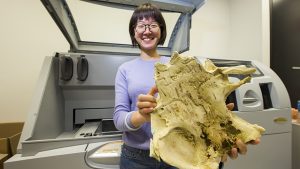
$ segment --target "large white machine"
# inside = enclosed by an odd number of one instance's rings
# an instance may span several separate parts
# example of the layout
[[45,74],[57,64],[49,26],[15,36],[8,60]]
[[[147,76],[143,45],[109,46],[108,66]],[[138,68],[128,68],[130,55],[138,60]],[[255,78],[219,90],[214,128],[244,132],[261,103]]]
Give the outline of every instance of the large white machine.
[[[111,169],[118,168],[122,133],[115,129],[112,119],[114,104],[114,80],[119,64],[139,56],[139,48],[134,48],[129,44],[123,44],[83,41],[80,37],[73,14],[67,0],[41,0],[44,5],[70,44],[70,52],[60,53],[45,58],[32,103],[21,137],[17,154],[5,162],[4,169],[88,169],[92,168],[103,169]],[[235,111],[238,115],[252,123],[256,123],[266,128],[266,132],[261,139],[261,144],[254,146],[248,146],[249,150],[246,156],[242,156],[237,160],[226,162],[224,168],[233,169],[291,169],[291,138],[290,105],[287,90],[279,78],[271,69],[257,62],[252,61],[211,59],[218,66],[232,66],[244,64],[249,67],[256,67],[257,71],[250,82],[240,87],[228,97],[228,102],[235,102]],[[166,46],[159,47],[159,54],[169,56],[174,51],[183,52],[189,49],[189,37],[192,14],[204,4],[205,0],[153,0],[149,2],[158,5],[163,12],[179,13],[178,17]],[[150,0],[85,0],[79,2],[127,10],[132,10],[137,6]],[[231,80],[236,81],[242,77],[232,75]]]

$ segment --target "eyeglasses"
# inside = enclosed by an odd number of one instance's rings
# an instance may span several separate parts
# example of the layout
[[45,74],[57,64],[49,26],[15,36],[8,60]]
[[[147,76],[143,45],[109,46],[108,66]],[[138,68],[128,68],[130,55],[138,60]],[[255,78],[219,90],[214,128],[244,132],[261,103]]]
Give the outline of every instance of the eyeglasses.
[[137,23],[136,30],[138,33],[142,33],[146,31],[147,28],[149,28],[149,31],[153,32],[157,32],[159,29],[159,25],[157,23],[145,24],[140,24],[142,23],[138,24]]

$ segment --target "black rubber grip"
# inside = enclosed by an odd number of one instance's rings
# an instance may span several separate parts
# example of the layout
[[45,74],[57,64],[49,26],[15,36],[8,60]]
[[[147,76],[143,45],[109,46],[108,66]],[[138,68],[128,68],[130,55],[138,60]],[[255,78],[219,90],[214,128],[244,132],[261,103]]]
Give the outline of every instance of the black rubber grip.
[[78,58],[77,69],[77,79],[81,81],[85,81],[87,79],[88,75],[89,68],[88,61],[84,55],[82,55]]
[[67,81],[71,80],[71,79],[73,75],[73,61],[71,57],[67,57],[63,56],[63,58],[62,56],[60,60],[61,76],[61,80]]

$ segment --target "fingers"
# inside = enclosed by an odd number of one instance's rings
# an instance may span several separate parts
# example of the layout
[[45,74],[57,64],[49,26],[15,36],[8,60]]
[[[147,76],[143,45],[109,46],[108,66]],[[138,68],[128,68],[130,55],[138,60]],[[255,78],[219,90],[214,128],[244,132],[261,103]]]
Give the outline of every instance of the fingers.
[[227,160],[227,155],[226,154],[222,156],[221,161],[222,162],[226,162]]
[[244,155],[245,154],[247,153],[247,145],[240,140],[237,140],[236,143],[237,148],[239,153]]
[[157,105],[156,102],[150,102],[148,101],[140,102],[141,101],[137,102],[137,106],[140,112],[143,113],[149,113],[153,111],[153,110],[156,106]]
[[148,95],[144,95],[142,94],[138,96],[138,98],[137,107],[140,113],[145,114],[151,113],[156,106],[157,105],[156,100],[154,97],[155,96]]
[[142,108],[137,111],[144,116],[149,116],[152,111],[153,113],[153,108]]
[[226,106],[228,110],[233,110],[234,106],[234,103],[228,103]]
[[[143,104],[139,105],[141,106],[141,108],[150,106],[151,107],[155,107],[156,105],[156,98],[154,96],[158,91],[157,87],[155,86],[153,87],[152,87],[150,91],[149,90],[148,94],[144,95],[145,94],[140,94],[138,97],[138,103],[142,103],[146,103],[148,104]],[[148,105],[151,103],[155,103],[155,105]],[[137,103],[138,108],[139,106]]]
[[156,107],[157,103],[156,102],[146,101],[140,101],[138,102],[137,103],[137,107],[140,108],[152,108]]
[[[253,140],[246,143],[244,143],[240,140],[239,139],[236,141],[236,145],[235,146],[237,147],[232,148],[230,152],[229,151],[228,155],[231,159],[235,159],[237,158],[239,153],[244,155],[245,154],[247,153],[247,144],[249,144],[256,145],[260,143],[260,139]],[[225,158],[224,156],[222,159],[222,161],[224,157]]]
[[236,159],[238,156],[238,152],[237,148],[232,148],[230,152],[228,154],[231,159]]
[[255,139],[257,140],[252,140],[246,143],[249,144],[256,145],[260,143],[260,139]]
[[236,142],[236,147],[232,148],[230,152],[228,154],[231,159],[235,159],[237,158],[239,153],[243,155],[247,153],[247,144],[243,143],[242,141],[238,139]]
[[148,95],[154,96],[158,91],[157,87],[155,86],[154,85],[148,93]]
[[146,115],[152,112],[155,107],[157,106],[156,99],[154,96],[158,91],[157,87],[155,86],[153,87],[152,87],[150,91],[146,95],[142,94],[141,93],[138,97],[138,100],[137,104],[138,112],[144,115]]
[[148,95],[140,94],[138,97],[138,102],[156,102],[156,100],[154,96],[150,95],[146,94]]

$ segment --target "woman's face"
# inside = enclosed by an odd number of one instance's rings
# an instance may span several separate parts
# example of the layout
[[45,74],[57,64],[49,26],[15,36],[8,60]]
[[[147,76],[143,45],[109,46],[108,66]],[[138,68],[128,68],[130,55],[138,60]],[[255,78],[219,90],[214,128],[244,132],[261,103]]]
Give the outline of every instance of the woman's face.
[[137,42],[142,50],[156,50],[156,48],[161,36],[161,31],[159,26],[157,22],[152,18],[147,18],[149,19],[143,18],[142,20],[138,20],[135,29],[135,38]]

